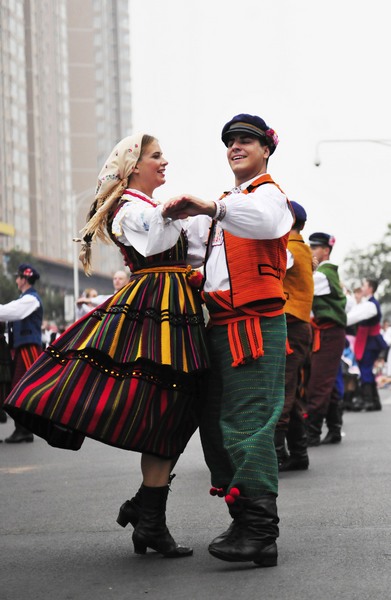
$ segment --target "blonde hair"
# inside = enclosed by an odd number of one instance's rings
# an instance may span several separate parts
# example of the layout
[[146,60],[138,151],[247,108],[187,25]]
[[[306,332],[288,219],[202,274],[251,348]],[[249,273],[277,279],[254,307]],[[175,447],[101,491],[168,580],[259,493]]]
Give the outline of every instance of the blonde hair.
[[[122,139],[112,151],[99,176],[96,196],[87,216],[87,223],[81,232],[82,238],[82,245],[79,260],[83,263],[84,272],[88,275],[92,275],[91,260],[91,243],[98,239],[105,243],[111,243],[111,239],[108,230],[110,220],[119,200],[128,186],[130,177],[137,163],[141,161],[145,150],[156,138],[147,134],[139,134]],[[121,171],[124,176],[120,178]]]

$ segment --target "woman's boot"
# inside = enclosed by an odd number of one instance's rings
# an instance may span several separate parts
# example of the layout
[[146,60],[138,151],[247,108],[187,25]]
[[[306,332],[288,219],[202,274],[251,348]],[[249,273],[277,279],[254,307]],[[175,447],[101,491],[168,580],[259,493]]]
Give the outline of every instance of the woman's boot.
[[[129,523],[135,528],[139,520],[141,509],[141,491],[142,485],[136,493],[130,500],[126,500],[120,507],[118,516],[116,522],[120,525],[125,528]],[[169,487],[176,475],[172,473],[169,477]]]
[[177,558],[193,555],[193,548],[179,546],[172,537],[166,525],[166,503],[169,490],[169,486],[159,487],[149,487],[142,485],[140,489],[141,501],[141,510],[138,522],[132,536],[135,554],[145,554],[148,547],[160,553],[169,558]]
[[234,527],[229,534],[221,541],[214,540],[209,546],[208,551],[215,557],[228,562],[253,562],[262,567],[277,566],[277,550],[276,539],[279,534],[278,525],[279,519],[277,513],[276,496],[272,494],[267,494],[257,498],[245,498],[241,496],[235,501],[240,503],[242,510],[236,518]]
[[125,527],[130,523],[135,528],[139,520],[141,509],[141,486],[134,496],[130,500],[126,500],[120,507],[118,516],[116,521],[120,526]]

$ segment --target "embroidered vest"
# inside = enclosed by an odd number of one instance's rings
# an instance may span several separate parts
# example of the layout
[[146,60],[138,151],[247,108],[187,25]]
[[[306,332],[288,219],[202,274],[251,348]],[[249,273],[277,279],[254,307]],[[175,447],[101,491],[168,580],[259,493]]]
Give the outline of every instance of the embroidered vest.
[[13,322],[9,324],[11,331],[12,347],[17,348],[23,345],[32,344],[42,346],[42,335],[41,330],[43,315],[43,309],[41,300],[39,295],[34,288],[29,288],[22,296],[30,294],[36,297],[40,304],[39,308],[23,320]]
[[[230,281],[231,301],[234,308],[254,303],[261,308],[264,314],[271,312],[275,315],[282,314],[285,301],[285,295],[283,289],[283,281],[286,270],[286,250],[289,232],[281,238],[270,240],[257,240],[238,237],[223,231],[228,272]],[[269,174],[264,174],[251,183],[242,193],[249,194],[262,185],[269,183],[281,188],[274,182]]]
[[312,267],[312,256],[310,248],[304,241],[300,233],[291,230],[289,237],[288,244],[288,249],[294,257],[294,264],[291,268],[287,270],[283,284],[286,297],[285,312],[290,315],[305,322],[310,322],[310,315],[313,301],[314,285]]
[[319,265],[318,270],[326,275],[331,290],[329,294],[314,296],[312,308],[315,320],[317,324],[329,323],[331,322],[340,327],[346,327],[346,315],[345,310],[346,302],[346,298],[341,287],[338,274],[338,266],[329,263]]

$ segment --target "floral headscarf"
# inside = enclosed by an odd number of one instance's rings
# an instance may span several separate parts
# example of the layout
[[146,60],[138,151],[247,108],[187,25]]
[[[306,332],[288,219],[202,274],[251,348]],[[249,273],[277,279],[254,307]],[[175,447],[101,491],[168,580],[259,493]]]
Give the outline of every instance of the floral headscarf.
[[106,230],[107,218],[113,205],[122,195],[128,184],[128,179],[135,167],[140,157],[141,150],[144,133],[138,133],[123,138],[113,149],[104,164],[99,174],[95,195],[95,211],[81,232],[84,240],[78,239],[74,241],[83,241],[82,247],[79,256],[84,268],[85,273],[91,275],[91,242],[98,238],[103,241],[107,241]]

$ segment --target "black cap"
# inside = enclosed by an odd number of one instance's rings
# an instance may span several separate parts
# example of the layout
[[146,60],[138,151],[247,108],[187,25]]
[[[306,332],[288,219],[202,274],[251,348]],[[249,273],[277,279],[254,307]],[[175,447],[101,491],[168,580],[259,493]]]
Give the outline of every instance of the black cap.
[[294,201],[290,201],[290,203],[293,209],[295,216],[296,220],[304,222],[307,220],[307,214],[304,208],[298,203]]
[[20,277],[26,278],[29,283],[32,284],[37,280],[40,279],[40,275],[38,271],[31,265],[26,263],[23,263],[18,267],[16,275]]
[[334,246],[335,242],[335,237],[329,234],[321,232],[317,232],[312,234],[309,236],[309,245],[312,246],[327,246],[331,248]]
[[263,119],[255,115],[244,114],[240,114],[233,117],[223,128],[221,136],[224,143],[227,147],[230,134],[243,133],[250,134],[259,138],[270,148],[270,156],[274,152],[279,141],[276,132],[269,127]]

